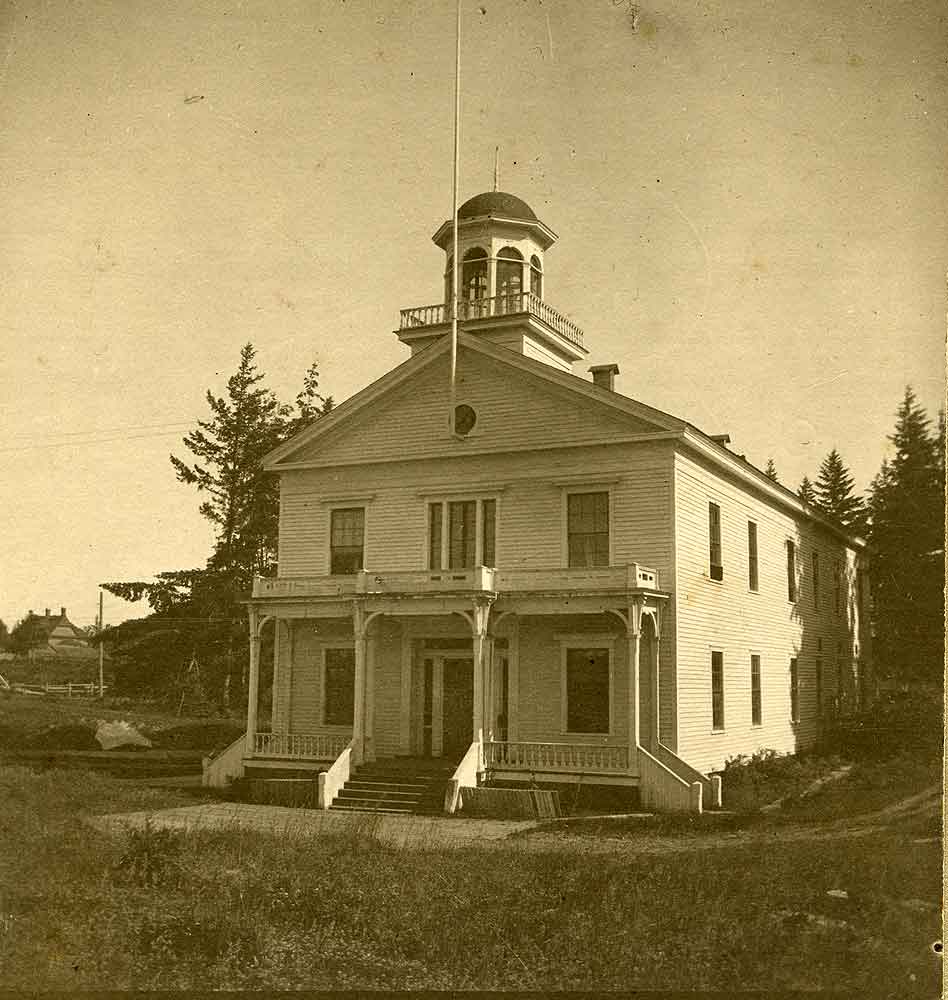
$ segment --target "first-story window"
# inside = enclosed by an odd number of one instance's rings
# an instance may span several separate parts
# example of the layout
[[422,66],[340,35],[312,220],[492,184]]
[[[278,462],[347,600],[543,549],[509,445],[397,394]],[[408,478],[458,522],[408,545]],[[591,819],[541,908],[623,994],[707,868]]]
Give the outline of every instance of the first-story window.
[[791,658],[790,663],[790,711],[791,721],[795,723],[800,722],[799,697],[799,683],[798,658]]
[[608,734],[610,730],[610,668],[609,664],[610,650],[606,648],[567,648],[566,653],[565,702],[566,731],[570,733],[595,734]]
[[723,730],[725,725],[724,706],[724,668],[723,651],[712,651],[711,656],[712,721],[712,728],[716,731]]
[[355,508],[335,509],[331,511],[330,546],[330,573],[334,575],[341,574],[353,574],[364,568],[364,508]]
[[352,726],[354,717],[354,690],[355,656],[353,647],[327,648],[324,653],[325,659],[323,695],[323,720],[325,725]]
[[823,666],[822,657],[817,657],[815,661],[815,676],[816,698],[816,705],[818,717],[822,715],[822,710]]
[[570,567],[609,566],[609,491],[597,492],[572,493],[567,496],[568,563]]
[[759,726],[762,724],[762,702],[761,679],[761,660],[759,655],[753,654],[751,658],[751,705],[752,725]]
[[457,569],[472,568],[477,565],[494,566],[496,561],[496,499],[491,499],[477,500],[462,500],[432,503],[428,505],[428,569]]

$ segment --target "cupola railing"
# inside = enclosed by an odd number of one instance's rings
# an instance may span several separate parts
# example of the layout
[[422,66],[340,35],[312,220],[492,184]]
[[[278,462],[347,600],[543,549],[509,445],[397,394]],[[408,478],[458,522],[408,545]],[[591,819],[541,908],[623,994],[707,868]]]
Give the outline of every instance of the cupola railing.
[[[573,322],[532,292],[524,291],[504,294],[490,298],[482,298],[458,301],[458,317],[460,321],[485,319],[502,316],[525,315],[534,316],[555,332],[578,346],[583,347],[583,331]],[[400,310],[400,331],[447,324],[451,321],[450,304],[439,303]]]

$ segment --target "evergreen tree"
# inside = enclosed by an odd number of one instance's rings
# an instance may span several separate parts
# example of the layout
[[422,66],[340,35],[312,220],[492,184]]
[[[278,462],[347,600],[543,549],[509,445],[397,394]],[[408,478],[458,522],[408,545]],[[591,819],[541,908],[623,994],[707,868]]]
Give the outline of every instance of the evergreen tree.
[[774,482],[778,482],[778,474],[774,462],[772,458],[768,458],[765,470],[765,475]]
[[281,441],[289,410],[280,404],[272,392],[261,385],[265,375],[256,369],[254,348],[248,343],[242,348],[239,369],[228,381],[226,396],[215,396],[209,389],[206,396],[212,419],[198,421],[198,428],[184,437],[184,443],[196,460],[191,465],[172,455],[171,460],[180,481],[194,486],[208,498],[200,505],[200,512],[215,525],[218,534],[210,564],[233,575],[235,586],[246,586],[254,573],[266,572],[275,558],[277,528],[278,486],[273,477],[265,476],[260,465],[263,457]]
[[812,506],[816,504],[816,498],[814,492],[813,486],[807,475],[804,475],[797,492],[799,498],[805,503]]
[[865,504],[861,497],[853,494],[854,480],[837,451],[834,447],[826,456],[821,464],[817,480],[813,487],[815,502],[825,512],[847,529],[859,535],[865,530]]
[[942,679],[944,651],[944,496],[943,459],[937,453],[939,435],[931,437],[928,419],[909,386],[899,408],[895,430],[889,439],[894,447],[894,456],[883,465],[871,486],[869,506],[874,610],[875,661],[881,671],[898,680],[938,682]]
[[198,510],[215,526],[215,544],[204,568],[159,573],[154,581],[102,583],[103,588],[129,601],[148,600],[154,614],[104,633],[115,654],[118,686],[130,689],[166,690],[179,681],[181,670],[198,671],[211,690],[242,690],[238,682],[245,676],[247,655],[246,612],[241,603],[251,589],[253,576],[273,571],[277,546],[279,489],[277,478],[263,473],[262,460],[267,453],[332,407],[332,399],[319,394],[318,367],[311,364],[294,407],[281,403],[263,383],[265,376],[256,368],[254,348],[249,343],[242,348],[239,365],[222,396],[206,392],[211,414],[183,439],[194,459],[189,463],[173,455],[171,461],[179,481],[192,485],[205,497]]

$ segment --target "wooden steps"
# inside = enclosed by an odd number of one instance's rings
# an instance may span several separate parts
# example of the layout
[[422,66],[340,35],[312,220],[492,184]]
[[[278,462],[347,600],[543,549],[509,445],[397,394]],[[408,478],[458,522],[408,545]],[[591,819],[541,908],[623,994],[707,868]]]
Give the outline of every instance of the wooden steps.
[[340,791],[330,807],[333,811],[367,812],[393,814],[440,814],[443,810],[445,788],[454,770],[454,764],[425,758],[388,758],[360,766]]

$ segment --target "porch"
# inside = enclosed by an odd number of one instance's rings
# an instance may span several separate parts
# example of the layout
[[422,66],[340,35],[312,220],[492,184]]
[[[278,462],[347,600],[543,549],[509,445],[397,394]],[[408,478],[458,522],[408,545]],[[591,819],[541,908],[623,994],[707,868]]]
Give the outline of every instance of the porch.
[[[643,766],[668,770],[648,752],[658,748],[660,611],[668,595],[659,590],[656,571],[636,563],[622,566],[547,570],[505,570],[479,566],[460,570],[362,572],[348,576],[256,580],[250,604],[251,662],[247,736],[241,753],[245,766],[326,772],[330,789],[379,757],[428,758],[456,765],[458,785],[487,779],[567,781],[639,785]],[[268,624],[273,630],[273,700],[269,724],[258,725],[261,633]]]

